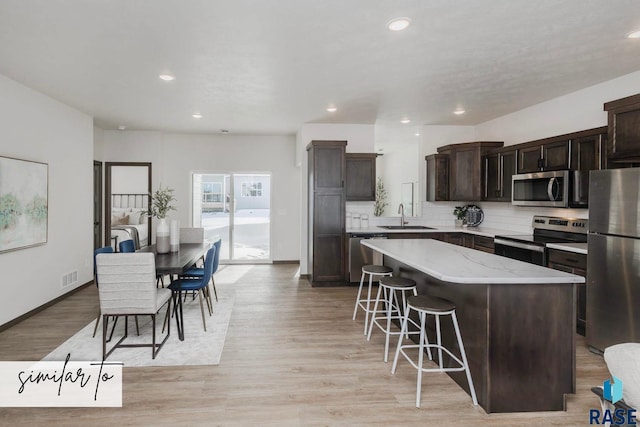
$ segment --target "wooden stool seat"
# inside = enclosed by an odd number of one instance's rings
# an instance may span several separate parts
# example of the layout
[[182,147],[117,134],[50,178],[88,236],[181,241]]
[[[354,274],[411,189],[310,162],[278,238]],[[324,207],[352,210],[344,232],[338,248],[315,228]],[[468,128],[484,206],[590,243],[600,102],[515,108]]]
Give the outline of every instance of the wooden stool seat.
[[413,296],[409,297],[407,303],[417,310],[420,310],[431,313],[445,313],[450,312],[455,310],[455,304],[448,300],[442,298],[425,295],[421,295],[417,296]]
[[416,286],[416,282],[414,280],[404,277],[390,276],[388,277],[384,277],[380,278],[379,283],[389,287],[401,288],[414,287]]
[[389,274],[393,272],[393,270],[389,267],[381,265],[364,265],[362,268],[362,272],[369,274],[379,275],[382,274]]

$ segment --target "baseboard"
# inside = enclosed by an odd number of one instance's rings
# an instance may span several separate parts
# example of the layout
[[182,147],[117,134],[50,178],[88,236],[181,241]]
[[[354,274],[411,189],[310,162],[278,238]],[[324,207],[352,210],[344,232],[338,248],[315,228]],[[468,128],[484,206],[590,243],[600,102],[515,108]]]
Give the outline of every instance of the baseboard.
[[90,285],[94,284],[93,279],[64,294],[40,306],[35,308],[24,314],[0,326],[0,333],[14,326],[32,316],[47,308],[52,306],[68,297],[82,289]]
[[271,263],[274,264],[298,264],[300,263],[299,260],[275,260]]

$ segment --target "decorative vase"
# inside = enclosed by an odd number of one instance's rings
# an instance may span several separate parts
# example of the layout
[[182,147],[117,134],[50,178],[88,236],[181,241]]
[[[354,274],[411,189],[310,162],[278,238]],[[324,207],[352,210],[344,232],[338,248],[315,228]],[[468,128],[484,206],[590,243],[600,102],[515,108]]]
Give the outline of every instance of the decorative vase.
[[464,223],[464,220],[462,219],[456,219],[455,222],[455,226],[458,227],[463,227]]
[[170,225],[170,252],[179,252],[180,236],[180,222],[177,220],[171,220]]
[[168,253],[170,250],[170,228],[165,218],[161,218],[158,225],[156,229],[156,252],[160,254],[164,253]]

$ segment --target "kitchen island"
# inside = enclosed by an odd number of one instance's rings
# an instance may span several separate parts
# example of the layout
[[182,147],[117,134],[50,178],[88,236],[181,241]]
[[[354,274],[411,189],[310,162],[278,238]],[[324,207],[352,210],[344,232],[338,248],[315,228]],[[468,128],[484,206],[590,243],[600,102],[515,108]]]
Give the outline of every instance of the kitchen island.
[[[489,413],[508,412],[565,410],[565,393],[575,393],[575,284],[585,282],[582,277],[430,239],[396,239],[392,240],[363,240],[362,244],[384,255],[384,264],[394,269],[394,275],[414,279],[418,285],[418,292],[448,299],[454,303],[479,404]],[[442,325],[443,345],[458,353],[452,324],[446,322]],[[450,372],[450,376],[469,393],[464,372]],[[431,318],[427,332],[430,337],[436,337]],[[444,358],[445,366],[453,366],[450,359]],[[401,364],[398,369],[408,369],[408,365]],[[428,382],[429,375],[425,375],[423,382]]]

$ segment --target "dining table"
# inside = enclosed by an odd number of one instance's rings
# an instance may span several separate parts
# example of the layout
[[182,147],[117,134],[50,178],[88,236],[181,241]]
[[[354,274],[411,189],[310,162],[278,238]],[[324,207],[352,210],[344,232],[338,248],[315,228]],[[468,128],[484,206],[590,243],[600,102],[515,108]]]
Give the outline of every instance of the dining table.
[[[147,246],[136,251],[145,253],[149,252],[155,255],[156,275],[160,276],[164,275],[177,276],[193,266],[198,260],[204,256],[212,244],[207,242],[202,243],[180,243],[178,252],[158,253],[155,244]],[[173,301],[174,299],[174,310],[179,307],[179,312],[175,315],[179,339],[184,342],[184,329],[182,313],[181,300],[179,293],[174,292]]]

